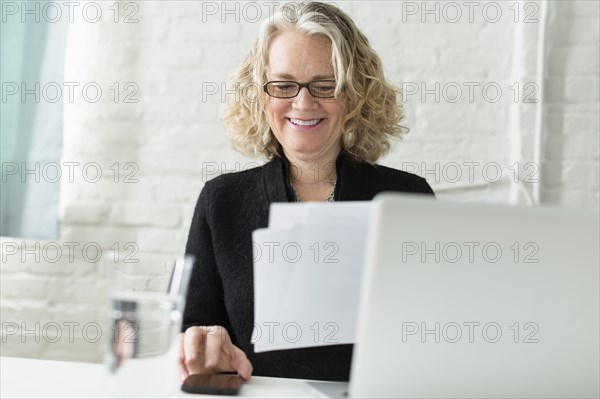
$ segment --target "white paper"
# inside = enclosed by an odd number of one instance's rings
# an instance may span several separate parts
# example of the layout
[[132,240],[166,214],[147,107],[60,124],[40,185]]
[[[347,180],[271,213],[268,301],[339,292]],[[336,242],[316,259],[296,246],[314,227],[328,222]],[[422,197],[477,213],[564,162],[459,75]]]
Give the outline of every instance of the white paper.
[[301,226],[309,225],[313,227],[323,226],[334,227],[348,226],[349,225],[358,227],[367,225],[369,221],[371,206],[371,202],[367,201],[349,201],[332,203],[318,202],[294,203],[273,203],[270,207],[269,220],[268,227],[274,229],[286,229]]
[[354,342],[369,216],[371,207],[368,202],[349,202],[336,204],[317,203],[295,204],[272,204],[269,228],[256,230],[253,234],[254,266],[255,323],[252,341],[256,352],[350,343]]

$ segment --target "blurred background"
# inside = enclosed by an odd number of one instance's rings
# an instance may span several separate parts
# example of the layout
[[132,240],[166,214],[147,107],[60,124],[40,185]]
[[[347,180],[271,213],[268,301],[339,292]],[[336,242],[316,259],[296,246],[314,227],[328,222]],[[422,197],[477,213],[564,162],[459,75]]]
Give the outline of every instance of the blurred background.
[[[107,334],[100,324],[106,313],[106,286],[103,273],[106,264],[118,264],[132,287],[139,290],[164,290],[171,259],[183,252],[196,200],[204,183],[218,175],[258,166],[265,161],[244,158],[230,149],[219,117],[225,100],[234,95],[224,85],[246,55],[262,21],[280,9],[296,3],[219,1],[102,1],[98,2],[1,1],[1,100],[1,291],[2,355],[101,362]],[[340,1],[331,2],[350,14],[382,58],[388,79],[401,88],[409,132],[380,163],[421,175],[431,184],[439,199],[538,206],[543,205],[598,209],[599,200],[599,28],[599,2],[595,1]]]

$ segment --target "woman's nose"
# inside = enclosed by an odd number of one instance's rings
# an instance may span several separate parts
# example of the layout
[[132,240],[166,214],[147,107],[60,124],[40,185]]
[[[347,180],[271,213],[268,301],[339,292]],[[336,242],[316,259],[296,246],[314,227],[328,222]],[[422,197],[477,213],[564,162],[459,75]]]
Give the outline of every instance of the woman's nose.
[[316,107],[318,102],[316,98],[312,96],[307,87],[303,87],[295,98],[294,97],[293,104],[294,108],[299,109],[310,109]]

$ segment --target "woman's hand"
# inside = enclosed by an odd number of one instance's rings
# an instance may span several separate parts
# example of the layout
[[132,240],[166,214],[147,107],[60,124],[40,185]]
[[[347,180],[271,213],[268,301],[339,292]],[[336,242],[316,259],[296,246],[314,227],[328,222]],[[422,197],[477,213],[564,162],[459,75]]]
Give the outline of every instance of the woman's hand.
[[179,333],[181,345],[179,364],[180,372],[182,380],[186,378],[190,374],[209,374],[223,372],[236,372],[246,381],[250,380],[253,368],[246,355],[242,350],[234,345],[226,329],[220,326],[194,326],[187,329],[184,333]]

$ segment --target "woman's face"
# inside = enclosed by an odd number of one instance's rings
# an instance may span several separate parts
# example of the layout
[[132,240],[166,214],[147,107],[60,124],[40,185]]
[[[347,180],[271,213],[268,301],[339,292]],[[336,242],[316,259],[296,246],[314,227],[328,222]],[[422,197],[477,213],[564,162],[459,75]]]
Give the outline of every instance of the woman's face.
[[[265,113],[275,137],[282,146],[287,157],[295,160],[306,161],[334,160],[341,149],[341,124],[343,116],[343,98],[315,98],[303,87],[297,97],[289,99],[274,98],[265,93]],[[317,80],[335,80],[331,60],[331,47],[329,39],[321,35],[310,36],[300,32],[293,31],[279,33],[271,40],[267,77],[267,81],[293,81],[301,83],[307,83]]]

